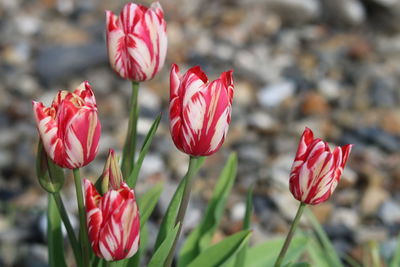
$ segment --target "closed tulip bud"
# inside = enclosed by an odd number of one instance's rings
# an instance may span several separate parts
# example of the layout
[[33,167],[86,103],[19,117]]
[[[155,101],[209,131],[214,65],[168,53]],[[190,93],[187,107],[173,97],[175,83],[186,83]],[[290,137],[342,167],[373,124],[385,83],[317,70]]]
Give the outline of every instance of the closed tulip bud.
[[118,190],[118,189],[123,181],[123,178],[121,170],[118,163],[118,158],[115,154],[113,149],[110,149],[106,163],[104,167],[102,178],[102,192],[106,192],[110,189]]
[[178,66],[173,64],[170,75],[170,127],[172,138],[177,148],[187,154],[194,156],[205,156],[213,154],[220,148],[224,141],[228,130],[231,117],[231,108],[233,97],[233,87],[232,70],[222,73],[219,78],[209,83],[206,74],[197,66],[190,69],[183,75],[180,74]]
[[33,109],[38,130],[45,150],[48,156],[58,165],[65,168],[74,169],[84,166],[91,162],[97,154],[101,128],[98,116],[95,98],[91,88],[88,82],[83,82],[73,93],[66,91],[60,91],[57,95],[50,107],[45,107],[42,103],[33,101]]
[[87,225],[90,243],[93,250],[98,257],[103,258],[108,261],[114,261],[129,258],[137,252],[139,244],[140,221],[138,208],[135,197],[134,190],[130,188],[122,181],[118,189],[109,189],[102,197],[97,191],[94,185],[88,180],[84,178]]
[[338,183],[350,153],[352,145],[347,145],[340,147],[336,147],[332,152],[327,143],[320,139],[313,137],[313,133],[310,129],[306,128],[301,138],[293,165],[291,170],[290,181],[290,190],[295,198],[303,203],[315,205],[325,201],[329,198],[335,189]]
[[106,29],[108,54],[110,63],[115,72],[122,78],[138,82],[149,80],[153,78],[160,70],[163,66],[165,60],[167,48],[167,43],[166,24],[161,6],[157,1],[148,8],[142,5],[131,3],[127,3],[123,8],[119,16],[114,15],[111,11],[106,11]]

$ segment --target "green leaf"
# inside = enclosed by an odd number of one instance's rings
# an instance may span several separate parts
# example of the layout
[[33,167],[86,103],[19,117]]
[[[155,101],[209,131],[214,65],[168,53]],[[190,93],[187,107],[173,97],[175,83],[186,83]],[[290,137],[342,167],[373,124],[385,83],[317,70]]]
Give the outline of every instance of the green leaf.
[[344,266],[341,261],[340,258],[336,252],[336,251],[328,237],[320,224],[313,214],[312,211],[307,208],[306,211],[307,217],[311,223],[320,241],[326,258],[329,262],[331,267],[342,267]]
[[48,196],[48,225],[47,230],[49,261],[49,265],[53,267],[65,267],[67,266],[65,261],[64,254],[63,241],[63,237],[61,227],[61,221],[55,201],[50,193]]
[[127,178],[127,182],[128,186],[132,188],[135,187],[142,164],[145,157],[148,152],[154,136],[156,132],[160,122],[162,114],[159,114],[156,118],[146,136],[138,158],[135,164],[129,177]]
[[396,238],[398,238],[397,245],[393,256],[390,262],[390,265],[388,266],[393,267],[400,266],[400,235]]
[[[277,239],[275,240],[269,241],[253,247],[247,250],[246,263],[244,266],[249,267],[258,267],[273,266],[284,243],[284,239]],[[306,244],[308,239],[305,237],[302,236],[293,238],[293,239],[285,256],[284,265],[291,261],[295,261],[299,257],[302,255],[306,248]]]
[[302,262],[298,263],[289,263],[283,267],[311,267],[311,264],[310,264],[306,262]]
[[180,223],[178,223],[173,230],[168,232],[166,237],[159,247],[155,252],[152,257],[148,265],[148,267],[159,267],[163,265],[168,255],[170,250],[172,247],[178,231]]
[[[155,252],[165,240],[169,232],[175,228],[176,220],[180,204],[183,194],[186,179],[182,179],[177,188],[170,202],[166,212],[162,220],[156,240],[154,248]],[[204,163],[205,157],[201,157],[198,161],[196,172],[202,165]]]
[[64,174],[63,169],[55,164],[47,155],[42,145],[42,141],[39,141],[38,146],[36,161],[36,173],[40,184],[43,189],[50,193],[55,193],[60,191],[64,183]]
[[138,199],[138,204],[140,216],[140,219],[141,229],[143,226],[147,221],[154,209],[158,201],[163,189],[163,185],[160,183],[154,186],[141,196]]
[[200,224],[196,227],[188,237],[181,250],[178,266],[186,266],[198,255],[203,251],[210,246],[213,235],[219,224],[225,208],[226,202],[233,185],[237,169],[237,157],[235,153],[231,153],[227,162],[219,178],[208,206],[203,219]]
[[237,255],[237,254],[248,242],[252,232],[248,230],[244,230],[228,237],[216,244],[211,246],[205,250],[191,262],[186,266],[191,267],[205,267],[203,266],[212,267],[217,267],[222,266],[228,262]]
[[325,254],[324,250],[319,242],[316,238],[317,237],[311,237],[307,245],[307,253],[314,265],[314,266],[325,267],[330,267],[330,263],[327,256]]
[[[253,192],[254,186],[251,186],[249,190],[248,191],[246,201],[246,210],[243,222],[243,230],[248,230],[250,229],[251,221],[251,217],[253,213]],[[237,256],[236,261],[234,266],[239,267],[245,266],[244,265],[246,256],[248,248],[248,246],[244,246]]]

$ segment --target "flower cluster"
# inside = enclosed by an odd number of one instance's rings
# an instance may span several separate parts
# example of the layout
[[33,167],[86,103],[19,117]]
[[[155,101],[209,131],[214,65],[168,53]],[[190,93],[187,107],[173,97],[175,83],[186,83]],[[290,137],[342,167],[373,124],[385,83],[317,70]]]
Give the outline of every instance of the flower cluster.
[[[93,161],[98,151],[101,129],[94,92],[88,82],[84,82],[73,92],[59,91],[49,108],[42,103],[33,101],[33,109],[41,144],[38,158],[43,161],[39,164],[40,176],[46,177],[45,184],[48,191],[56,196],[61,188],[61,182],[52,187],[53,181],[64,181],[63,172],[54,170],[65,168],[73,170],[80,218],[80,241],[77,241],[67,216],[63,216],[62,200],[57,201],[59,211],[66,226],[78,267],[90,266],[88,249],[90,245],[96,257],[109,261],[115,261],[133,257],[139,250],[141,228],[151,212],[143,212],[142,206],[138,205],[134,188],[142,162],[157,128],[160,119],[156,119],[145,140],[139,159],[135,162],[136,128],[138,114],[137,97],[132,102],[128,133],[122,160],[122,168],[114,150],[110,149],[102,175],[94,185],[89,179],[83,179],[83,192],[79,169]],[[201,157],[215,154],[224,143],[231,120],[232,103],[234,94],[233,70],[225,71],[215,80],[210,82],[200,66],[191,67],[184,74],[180,72],[178,65],[173,64],[170,71],[170,90],[169,113],[171,138],[178,149],[191,157],[188,171],[172,199],[165,218],[165,229],[160,230],[158,240],[167,241],[157,248],[166,250],[154,254],[157,258],[154,262],[165,262],[165,266],[171,266],[175,249],[188,203],[192,178],[201,165]],[[106,11],[107,48],[111,67],[121,78],[129,80],[135,84],[152,79],[159,73],[165,62],[167,47],[166,23],[161,5],[157,2],[148,7],[132,3],[126,3],[118,17],[110,11]],[[294,198],[301,202],[298,214],[293,225],[297,224],[303,206],[307,204],[315,205],[327,200],[338,184],[353,145],[338,146],[332,151],[326,142],[313,136],[313,132],[307,127],[301,137],[290,175],[289,186]],[[290,232],[275,266],[280,265],[293,233]],[[130,166],[125,170],[124,161]],[[144,207],[149,209],[150,201]],[[148,214],[141,218],[140,213]],[[176,235],[167,238],[172,232]],[[243,235],[244,241],[249,235]],[[147,198],[152,199],[155,195]]]

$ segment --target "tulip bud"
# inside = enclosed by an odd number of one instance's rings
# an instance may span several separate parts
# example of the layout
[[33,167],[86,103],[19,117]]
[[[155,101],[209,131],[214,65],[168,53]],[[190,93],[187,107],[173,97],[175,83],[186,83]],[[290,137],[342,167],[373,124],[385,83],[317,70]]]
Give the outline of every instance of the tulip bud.
[[172,138],[177,148],[186,153],[193,156],[205,156],[213,154],[220,148],[224,141],[228,130],[231,117],[231,108],[233,97],[233,87],[232,70],[221,73],[220,78],[209,83],[206,75],[198,66],[190,69],[183,75],[180,74],[178,65],[173,64],[170,75],[170,127]]
[[55,193],[60,191],[64,183],[64,174],[62,168],[56,165],[48,158],[46,153],[40,141],[38,145],[36,163],[36,171],[39,182],[42,188],[46,191],[50,193]]
[[37,128],[47,155],[58,165],[65,168],[74,169],[87,165],[94,159],[97,153],[100,136],[101,127],[97,112],[97,108],[95,98],[91,88],[88,82],[83,82],[73,93],[66,91],[60,91],[57,95],[50,107],[45,107],[42,103],[33,101],[33,109],[36,120]]
[[123,8],[119,16],[114,15],[112,11],[106,11],[106,28],[108,55],[111,66],[117,74],[123,78],[137,82],[149,80],[153,78],[160,70],[164,64],[167,48],[167,43],[166,24],[161,6],[158,2],[155,2],[148,8],[142,5],[131,3],[127,3]]
[[134,190],[128,187],[123,181],[117,189],[110,189],[102,197],[97,191],[94,185],[88,180],[84,178],[87,225],[91,246],[93,250],[98,257],[103,258],[108,261],[113,261],[128,258],[134,255],[138,250],[140,235],[140,221],[138,208],[135,197]]
[[352,145],[346,145],[342,147],[336,147],[332,153],[328,145],[329,144],[318,138],[314,140],[313,133],[310,129],[306,128],[301,138],[293,165],[292,166],[290,178],[290,190],[295,198],[303,203],[315,205],[327,200],[336,188],[350,153]]
[[121,187],[120,186],[123,181],[123,178],[121,170],[118,163],[118,158],[115,154],[113,149],[110,149],[106,163],[104,167],[102,178],[102,192],[106,192],[110,189],[118,190],[117,189]]

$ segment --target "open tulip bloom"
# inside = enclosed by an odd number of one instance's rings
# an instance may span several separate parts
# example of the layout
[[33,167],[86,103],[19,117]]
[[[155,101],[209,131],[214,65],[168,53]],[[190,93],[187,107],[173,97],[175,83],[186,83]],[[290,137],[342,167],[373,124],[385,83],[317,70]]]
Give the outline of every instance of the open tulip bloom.
[[232,70],[222,73],[219,78],[209,83],[206,75],[199,66],[194,67],[188,70],[185,74],[181,75],[178,66],[173,64],[170,75],[170,127],[172,138],[177,148],[187,154],[194,156],[207,156],[213,154],[220,148],[224,141],[228,130],[231,119],[231,108],[233,97],[233,87]]
[[73,93],[66,91],[59,91],[50,107],[46,107],[40,102],[33,101],[33,109],[36,120],[37,127],[45,150],[50,158],[57,164],[62,167],[72,169],[78,168],[86,165],[94,159],[97,153],[101,130],[101,126],[98,117],[96,102],[93,92],[88,82],[83,82]]
[[148,8],[142,5],[131,3],[127,3],[122,10],[119,17],[115,15],[110,11],[106,11],[106,21],[107,44],[109,60],[112,67],[122,78],[138,82],[146,81],[153,78],[163,66],[166,57],[167,45],[166,24],[161,6],[157,1]]

